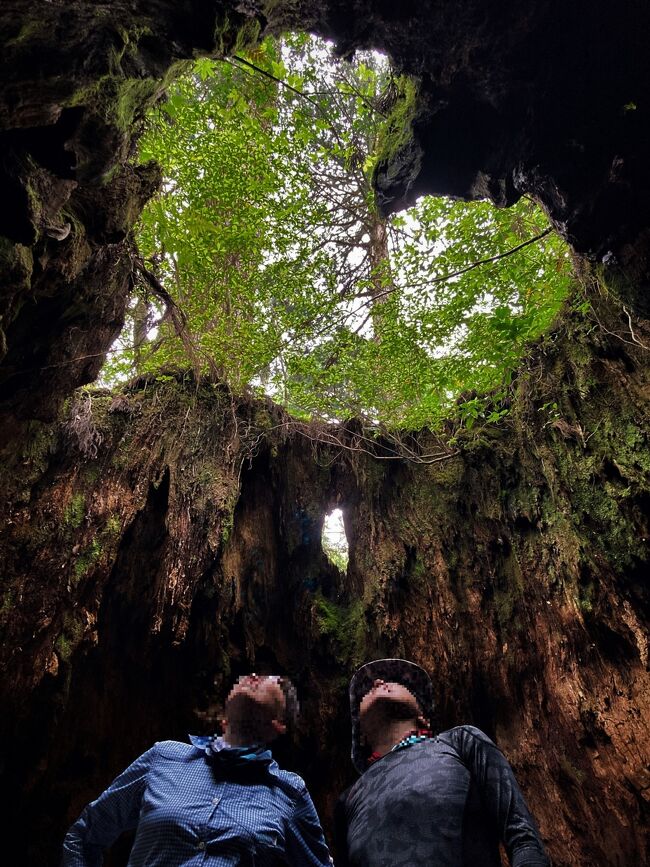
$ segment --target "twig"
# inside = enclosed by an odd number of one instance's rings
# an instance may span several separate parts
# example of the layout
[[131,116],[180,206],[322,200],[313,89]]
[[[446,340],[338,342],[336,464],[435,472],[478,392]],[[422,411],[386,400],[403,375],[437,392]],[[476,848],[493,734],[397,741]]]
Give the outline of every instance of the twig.
[[275,82],[280,84],[286,88],[308,101],[318,109],[320,109],[319,104],[304,92],[299,90],[283,80],[275,76],[271,73],[257,66],[251,62],[237,55],[230,55],[230,58],[225,58],[226,62],[232,59]]
[[623,309],[627,316],[630,333],[630,335],[635,343],[647,351],[650,351],[650,347],[647,346],[637,338],[634,332],[631,315],[626,306],[623,304]]
[[600,319],[592,305],[591,310],[591,314],[600,328],[604,333],[617,339],[623,343],[630,346],[639,346],[646,350],[650,350],[650,349],[637,339],[632,330],[631,326],[630,315],[625,307],[622,307],[628,316],[628,320],[630,323],[630,332],[633,339],[632,341],[626,339],[622,335],[612,331],[605,326]]
[[[335,446],[341,450],[368,454],[378,460],[405,460],[412,463],[423,464],[431,464],[452,458],[461,453],[459,449],[448,450],[441,442],[444,451],[419,455],[411,449],[403,444],[399,438],[385,433],[381,436],[388,437],[392,440],[392,448],[388,443],[376,441],[361,433],[354,432],[354,443],[347,442],[332,429],[318,428],[315,422],[310,423],[288,420],[275,425],[260,433],[254,443],[256,447],[262,438],[273,430],[288,429],[294,431],[312,442]],[[378,454],[377,449],[382,449],[389,454]],[[368,446],[360,445],[367,442]]]
[[[524,248],[542,239],[553,231],[553,227],[548,227],[537,235],[503,253],[498,254],[477,261],[459,270],[437,277],[415,283],[409,283],[408,288],[412,287],[423,286],[445,282],[455,277],[460,276],[473,270],[483,265],[498,261],[510,256]],[[381,294],[389,294],[399,287],[392,287]],[[382,296],[377,294],[372,300]]]
[[187,319],[184,313],[178,306],[169,293],[155,275],[146,267],[142,258],[135,256],[133,260],[135,268],[143,277],[155,296],[159,298],[164,304],[167,312],[171,319],[178,334],[178,328],[186,327]]

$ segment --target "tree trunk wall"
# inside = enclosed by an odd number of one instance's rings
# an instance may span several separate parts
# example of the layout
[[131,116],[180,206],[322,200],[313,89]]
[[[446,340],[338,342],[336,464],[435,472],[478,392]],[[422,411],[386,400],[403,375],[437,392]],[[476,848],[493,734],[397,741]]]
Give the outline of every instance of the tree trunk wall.
[[[520,373],[506,423],[458,434],[458,454],[430,465],[371,457],[352,427],[343,435],[348,449],[319,444],[268,402],[234,402],[223,388],[191,381],[140,382],[124,394],[78,393],[55,425],[34,425],[5,474],[6,499],[0,549],[5,566],[2,614],[4,663],[2,741],[9,746],[3,776],[15,795],[12,822],[22,853],[15,863],[53,863],[65,826],[118,771],[156,739],[184,738],[187,731],[212,731],[219,716],[216,706],[231,678],[248,670],[288,672],[304,697],[304,717],[295,749],[281,748],[280,758],[305,776],[327,823],[336,793],[352,779],[345,686],[356,664],[384,654],[411,657],[431,671],[438,698],[436,729],[469,722],[486,729],[512,761],[557,866],[643,864],[648,802],[648,529],[650,474],[647,446],[648,357],[602,300],[596,315],[568,313],[563,324],[537,347]],[[321,547],[322,518],[336,503],[343,507],[351,554],[347,575],[329,563]],[[422,434],[421,448],[435,450],[436,442]],[[638,324],[633,337],[649,339]],[[582,348],[588,332],[593,349]]]

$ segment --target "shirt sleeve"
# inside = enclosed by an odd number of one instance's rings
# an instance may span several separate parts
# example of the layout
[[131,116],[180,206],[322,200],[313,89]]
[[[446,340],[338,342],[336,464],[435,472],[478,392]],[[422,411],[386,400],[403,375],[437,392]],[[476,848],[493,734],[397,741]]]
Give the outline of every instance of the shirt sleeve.
[[306,865],[322,867],[329,867],[332,863],[318,816],[308,791],[305,788],[301,795],[297,798],[291,818],[287,821],[285,846],[288,864],[292,867],[302,867]]
[[146,778],[155,754],[155,746],[141,756],[113,781],[109,787],[94,801],[87,805],[75,823],[70,827],[63,844],[62,867],[98,867],[102,864],[104,850],[113,843],[122,832],[135,828],[138,822],[142,799],[146,784]]
[[461,726],[445,734],[453,743],[477,785],[485,808],[496,824],[500,838],[505,847],[512,867],[551,867],[534,820],[528,809],[511,767],[496,745],[480,730],[471,726]]

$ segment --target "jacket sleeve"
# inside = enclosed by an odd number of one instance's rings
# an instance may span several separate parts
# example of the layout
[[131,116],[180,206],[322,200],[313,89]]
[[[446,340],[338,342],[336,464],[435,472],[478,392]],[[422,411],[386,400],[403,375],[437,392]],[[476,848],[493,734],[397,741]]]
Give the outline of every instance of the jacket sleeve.
[[95,801],[87,805],[75,823],[70,827],[63,844],[62,867],[98,867],[102,864],[104,851],[123,832],[135,828],[138,822],[142,799],[146,784],[146,778],[155,754],[155,746],[133,762]]
[[496,745],[480,730],[471,726],[461,726],[451,730],[441,737],[452,742],[477,785],[485,808],[496,824],[499,836],[505,847],[512,867],[549,867],[550,863],[534,820],[528,809],[511,767]]
[[349,788],[341,794],[334,808],[333,821],[333,835],[334,849],[337,867],[348,867],[349,863],[348,856],[348,848],[347,833],[348,827],[346,807],[346,800]]
[[310,796],[306,787],[296,800],[291,817],[287,823],[285,844],[288,864],[292,867],[329,867],[332,863],[319,819]]

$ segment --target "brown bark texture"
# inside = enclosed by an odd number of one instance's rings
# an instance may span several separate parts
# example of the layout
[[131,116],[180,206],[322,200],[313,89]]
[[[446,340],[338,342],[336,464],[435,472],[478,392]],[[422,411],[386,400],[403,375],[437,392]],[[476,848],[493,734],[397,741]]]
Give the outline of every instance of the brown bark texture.
[[[650,476],[647,445],[648,323],[630,323],[618,304],[596,296],[590,313],[567,310],[562,324],[536,347],[517,377],[509,417],[500,425],[455,433],[458,453],[429,465],[387,458],[388,448],[370,447],[353,425],[335,432],[342,446],[320,443],[318,430],[292,422],[269,402],[236,401],[220,386],[179,379],[141,380],[119,394],[79,391],[54,425],[34,424],[3,472],[2,706],[5,784],[13,791],[11,823],[15,863],[52,864],[66,824],[126,764],[155,740],[212,730],[229,679],[246,670],[287,672],[294,677],[304,698],[304,717],[296,748],[281,750],[280,759],[305,775],[327,824],[337,793],[352,779],[345,684],[357,663],[386,654],[412,658],[431,671],[438,698],[437,729],[464,722],[477,724],[495,738],[513,764],[557,866],[644,864],[648,809],[648,527]],[[337,504],[343,508],[350,545],[350,565],[344,575],[323,554],[320,536],[325,513]],[[438,449],[438,440],[425,433],[404,443],[423,454]]]

